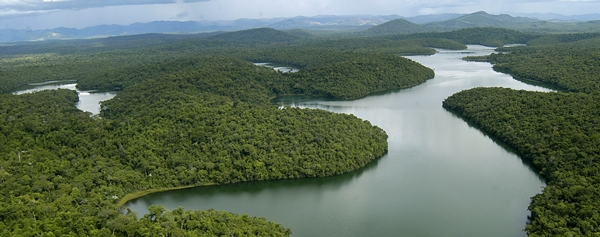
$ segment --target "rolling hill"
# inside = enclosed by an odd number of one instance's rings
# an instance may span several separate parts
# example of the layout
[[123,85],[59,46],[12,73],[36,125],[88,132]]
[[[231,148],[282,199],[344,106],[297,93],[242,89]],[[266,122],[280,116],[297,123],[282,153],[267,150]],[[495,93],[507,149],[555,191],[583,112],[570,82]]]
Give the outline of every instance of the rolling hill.
[[403,19],[395,19],[374,27],[368,29],[364,31],[364,34],[375,36],[376,35],[405,34],[419,33],[431,31],[431,29],[411,22],[407,20]]
[[487,13],[483,11],[479,11],[471,14],[469,14],[456,18],[438,22],[434,22],[423,24],[425,26],[436,29],[441,30],[459,29],[475,27],[487,27],[510,28],[514,28],[520,26],[524,24],[530,24],[535,22],[539,22],[540,20],[530,18],[522,17],[513,17],[507,14],[493,15]]
[[244,30],[232,32],[228,32],[209,37],[210,39],[231,41],[242,42],[286,42],[293,41],[299,39],[299,37],[286,32],[281,31],[270,28],[258,28],[254,29]]
[[[44,29],[40,30],[24,29],[0,29],[0,43],[10,43],[24,41],[38,41],[94,38],[155,33],[181,34],[234,31],[265,27],[281,30],[302,29],[318,33],[323,32],[359,32],[366,35],[406,34],[428,32],[444,32],[473,27],[493,27],[540,33],[569,33],[600,32],[599,14],[594,14],[575,16],[565,16],[554,14],[531,14],[541,18],[515,17],[506,14],[494,15],[481,11],[470,14],[441,14],[406,17],[395,15],[378,16],[364,15],[342,16],[316,16],[308,17],[302,16],[289,18],[242,19],[222,21],[157,21],[145,23],[136,23],[129,25],[100,25],[81,29],[67,28]],[[553,20],[546,20],[553,17],[558,18]]]
[[549,21],[525,17],[514,17],[506,14],[494,15],[481,11],[452,19],[438,22],[432,22],[424,24],[421,26],[429,27],[439,31],[446,31],[476,27],[490,27],[503,28],[529,32],[546,33],[571,33],[594,32],[600,32],[600,21]]

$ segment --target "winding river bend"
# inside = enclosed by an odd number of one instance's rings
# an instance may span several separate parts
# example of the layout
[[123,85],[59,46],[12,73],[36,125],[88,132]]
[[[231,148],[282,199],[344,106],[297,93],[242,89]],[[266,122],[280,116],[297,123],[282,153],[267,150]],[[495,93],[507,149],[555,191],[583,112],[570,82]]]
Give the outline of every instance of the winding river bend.
[[77,108],[85,112],[89,112],[93,115],[99,114],[100,110],[100,102],[106,100],[110,99],[115,96],[116,96],[117,92],[113,91],[81,91],[76,89],[76,85],[75,81],[47,81],[49,82],[36,83],[32,83],[17,89],[12,93],[17,95],[26,93],[30,93],[43,90],[63,89],[67,89],[74,90],[78,93],[79,100],[76,104]]
[[152,194],[130,202],[124,206],[143,216],[150,204],[161,204],[170,210],[182,206],[188,209],[214,209],[265,217],[292,229],[294,236],[524,236],[522,229],[526,225],[530,197],[541,191],[544,181],[511,150],[442,108],[441,103],[447,97],[462,90],[482,86],[497,86],[540,91],[549,90],[519,82],[506,75],[494,72],[489,63],[461,61],[462,57],[469,55],[488,55],[494,49],[481,46],[470,46],[467,50],[457,51],[441,50],[433,56],[413,56],[409,58],[435,70],[436,77],[416,87],[399,91],[383,93],[352,101],[330,101],[300,97],[287,97],[274,100],[276,104],[325,109],[334,112],[353,114],[383,128],[389,135],[389,154],[360,170],[336,177],[246,183],[179,190]]

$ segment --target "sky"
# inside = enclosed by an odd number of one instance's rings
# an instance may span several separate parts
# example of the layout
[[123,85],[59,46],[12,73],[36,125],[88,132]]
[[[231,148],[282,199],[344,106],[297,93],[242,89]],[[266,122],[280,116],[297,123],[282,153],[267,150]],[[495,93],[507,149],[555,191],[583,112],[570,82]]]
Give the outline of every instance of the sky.
[[27,29],[49,29],[59,27],[81,28],[105,24],[113,24],[126,25],[138,22],[147,22],[163,20],[195,21],[232,20],[243,18],[268,18],[323,15],[398,15],[406,17],[421,15],[448,13],[472,13],[478,11],[485,11],[491,14],[546,13],[556,13],[564,15],[575,15],[600,13],[600,0],[439,0],[435,1],[429,0],[0,0],[0,28]]

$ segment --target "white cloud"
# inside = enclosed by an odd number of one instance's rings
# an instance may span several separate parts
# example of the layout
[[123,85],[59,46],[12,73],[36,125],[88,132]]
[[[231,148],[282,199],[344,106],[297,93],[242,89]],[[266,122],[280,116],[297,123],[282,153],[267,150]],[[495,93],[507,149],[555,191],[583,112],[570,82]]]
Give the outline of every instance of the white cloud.
[[418,15],[448,13],[470,13],[478,11],[485,11],[492,14],[509,13],[543,13],[550,12],[568,15],[596,13],[600,6],[600,0],[370,0],[231,0],[0,0],[0,27],[23,28],[27,26],[36,29],[52,28],[62,26],[79,28],[102,24],[127,24],[160,20],[232,20],[242,18],[265,18],[328,15],[390,15],[395,14],[408,17]]
[[122,0],[0,0],[0,6],[5,9],[20,11],[49,10],[54,10],[81,9],[101,7],[112,6],[137,5],[162,4],[185,3],[211,1],[209,0],[126,0],[128,1]]

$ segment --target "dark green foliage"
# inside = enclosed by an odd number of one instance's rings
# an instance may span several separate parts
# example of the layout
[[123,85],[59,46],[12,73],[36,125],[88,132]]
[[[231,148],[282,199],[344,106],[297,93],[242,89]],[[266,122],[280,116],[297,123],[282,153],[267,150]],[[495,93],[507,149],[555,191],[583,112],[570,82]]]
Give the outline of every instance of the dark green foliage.
[[[161,177],[169,177],[173,175],[186,178],[177,185],[212,183],[226,183],[255,180],[325,176],[344,173],[363,166],[373,159],[382,155],[387,149],[385,133],[379,129],[371,130],[372,126],[349,115],[341,115],[323,111],[291,108],[279,109],[272,107],[257,107],[223,97],[199,92],[193,85],[181,81],[171,84],[165,81],[150,81],[122,92],[113,100],[103,103],[105,118],[128,122],[119,133],[138,138],[123,144],[124,152],[131,157],[128,161],[140,166],[140,172],[150,172]],[[141,153],[151,148],[155,153],[151,158]],[[185,170],[185,175],[171,172],[179,167]],[[137,98],[154,98],[147,101],[141,101]],[[354,147],[351,151],[341,147]],[[352,135],[344,134],[352,131]]]
[[[292,231],[285,229],[279,225],[271,222],[267,222],[264,218],[252,217],[245,215],[239,215],[226,212],[217,211],[212,209],[204,211],[191,211],[182,209],[181,207],[171,211],[165,209],[161,206],[151,205],[149,208],[150,212],[137,222],[127,220],[130,215],[116,219],[110,224],[114,231],[118,231],[123,234],[140,236],[164,234],[166,236],[247,236],[255,237],[264,236],[290,236]],[[152,229],[143,229],[138,227],[143,225],[156,227]],[[159,225],[164,228],[160,229],[155,226]]]
[[577,34],[552,34],[540,36],[539,38],[534,39],[527,42],[527,45],[531,46],[544,45],[574,42],[589,39],[598,38],[600,37],[600,33],[581,33]]
[[437,38],[414,38],[402,40],[393,40],[382,37],[366,37],[362,38],[354,38],[318,41],[309,45],[315,47],[333,48],[346,51],[365,52],[371,52],[395,54],[408,55],[425,55],[434,54],[435,50],[431,48],[458,49],[466,49],[465,45],[452,40]]
[[89,74],[79,80],[79,87],[89,89],[121,89],[148,79],[162,77],[169,75],[184,80],[192,81],[198,87],[216,94],[229,96],[247,102],[266,103],[269,97],[288,94],[301,94],[340,99],[354,99],[362,97],[374,92],[411,87],[421,83],[433,77],[433,71],[424,67],[413,61],[398,56],[367,53],[354,53],[335,50],[320,50],[313,48],[286,48],[261,51],[250,50],[240,53],[240,57],[250,61],[279,63],[285,65],[293,65],[303,69],[296,73],[278,73],[268,68],[256,66],[244,61],[220,57],[201,57],[183,58],[151,64],[127,67],[112,71],[103,71],[96,74]]
[[[249,68],[248,76],[257,71],[277,75],[273,70],[230,59],[207,58],[202,69],[207,71],[187,78],[176,73],[130,85],[114,99],[103,103],[103,119],[94,119],[75,108],[76,93],[68,90],[47,91],[23,95],[2,95],[0,102],[0,144],[1,206],[3,233],[7,235],[40,232],[41,228],[56,235],[102,235],[105,231],[119,235],[132,234],[146,236],[152,233],[210,231],[210,223],[219,222],[206,216],[209,227],[181,228],[180,224],[174,226],[118,214],[116,200],[128,193],[149,189],[194,185],[231,183],[244,181],[329,176],[352,171],[383,155],[387,149],[387,136],[384,131],[350,115],[338,114],[325,111],[293,108],[279,109],[264,104],[267,100],[251,100],[251,104],[240,101],[260,94],[260,90],[253,92],[253,84],[237,83],[238,89],[215,84],[216,88],[207,88],[207,83],[245,78],[243,68]],[[226,222],[230,232],[243,233],[289,235],[289,230],[271,223],[253,221],[238,228],[230,226],[235,222]],[[222,89],[238,92],[240,98],[214,95]],[[211,74],[221,70],[222,75]]]
[[407,88],[417,85],[434,76],[433,70],[425,70],[418,64],[404,58],[392,55],[381,55],[377,57],[366,57],[360,54],[355,54],[356,56],[351,59],[342,61],[316,68],[306,69],[294,74],[288,75],[295,79],[296,83],[293,88],[295,93],[324,97],[350,99],[358,98],[368,95],[364,92],[373,91],[381,91],[399,88]]
[[545,36],[531,41],[535,46],[503,48],[499,49],[502,53],[489,55],[486,59],[494,63],[494,70],[509,73],[518,79],[549,85],[565,92],[551,93],[528,92],[497,88],[481,88],[468,90],[455,94],[444,101],[443,106],[457,113],[486,131],[517,149],[523,158],[531,162],[547,180],[548,185],[543,192],[532,198],[530,222],[525,229],[530,236],[597,236],[600,232],[600,215],[598,209],[600,205],[600,115],[600,79],[598,75],[600,63],[600,43],[597,34],[570,34]]
[[[429,47],[464,49],[463,40],[514,42],[530,39],[519,33],[494,29],[466,30],[445,35],[423,34],[398,39],[386,38],[364,38],[296,41],[292,44],[278,31],[259,29],[255,31],[233,32],[228,40],[196,36],[176,39],[155,35],[97,40],[90,44],[83,41],[76,52],[50,44],[48,54],[17,54],[28,51],[27,47],[13,48],[10,55],[2,55],[0,66],[0,91],[7,92],[28,82],[71,79],[77,80],[81,89],[122,89],[116,98],[102,103],[102,117],[90,117],[75,108],[76,93],[62,90],[24,95],[0,95],[0,235],[5,236],[45,232],[57,235],[105,236],[110,234],[148,236],[157,232],[174,236],[184,234],[290,235],[289,231],[276,224],[226,213],[184,211],[180,209],[167,212],[158,207],[151,207],[150,216],[137,220],[134,214],[120,215],[116,202],[126,194],[151,189],[278,179],[331,176],[357,169],[387,152],[387,136],[383,130],[353,116],[298,108],[277,109],[269,104],[269,97],[288,94],[301,94],[343,99],[360,98],[372,92],[411,87],[433,77],[433,71],[407,59],[392,54],[434,53]],[[293,66],[301,70],[296,73],[281,73],[249,62],[267,62]],[[234,39],[255,32],[252,40]],[[202,215],[199,225],[190,215]],[[460,33],[473,33],[465,37]],[[272,39],[260,38],[271,35]]]
[[[120,90],[137,81],[168,74],[173,70],[193,70],[202,55],[229,56],[252,62],[269,62],[292,66],[302,69],[316,68],[342,61],[375,60],[379,57],[376,53],[411,54],[432,54],[436,51],[427,47],[450,48],[465,48],[462,44],[450,40],[440,39],[415,39],[399,41],[374,38],[361,38],[334,40],[307,40],[293,44],[280,43],[239,42],[193,37],[178,40],[165,38],[161,35],[141,37],[111,38],[89,44],[76,53],[70,54],[66,51],[59,53],[26,55],[4,55],[0,60],[0,92],[8,92],[28,83],[55,80],[77,80],[79,89],[115,89]],[[415,64],[397,56],[393,61],[406,61],[401,64]],[[126,49],[129,41],[132,49]],[[148,48],[139,48],[146,43]],[[392,73],[396,70],[382,70]],[[114,46],[110,46],[112,41],[116,41]],[[285,93],[291,93],[286,88]],[[50,43],[47,47],[54,47]],[[366,78],[374,75],[365,75]],[[323,75],[310,75],[319,77]],[[398,89],[390,87],[385,89]]]
[[532,202],[529,208],[531,215],[526,231],[531,236],[597,236],[600,232],[600,187],[600,105],[599,101],[600,79],[598,75],[600,63],[600,39],[597,34],[546,35],[528,42],[536,46],[499,48],[500,53],[466,60],[488,60],[494,63],[494,70],[509,73],[518,79],[548,85],[566,92],[546,93],[520,91],[498,88],[477,88],[458,93],[446,99],[443,104],[444,107],[457,113],[493,136],[498,138],[516,149],[523,158],[531,162],[547,181],[548,186],[539,194],[532,198]]
[[275,42],[284,42],[293,41],[298,39],[298,37],[289,33],[277,30],[270,28],[258,28],[256,29],[244,30],[240,31],[224,33],[210,37],[210,39],[214,39],[230,41],[243,42],[260,42],[264,43]]
[[495,70],[512,74],[517,79],[549,85],[571,93],[544,93],[521,91],[497,88],[483,88],[468,90],[455,94],[444,101],[444,107],[454,111],[496,137],[516,148],[523,158],[531,161],[546,179],[549,184],[542,193],[532,198],[530,223],[525,227],[529,236],[597,236],[600,231],[600,149],[600,106],[599,99],[600,79],[598,75],[600,62],[599,39],[596,34],[547,35],[529,42],[537,46],[506,48],[499,49],[502,53],[491,55],[485,58],[493,63]]
[[490,62],[490,55],[485,55],[481,56],[468,56],[461,58],[466,61],[477,62]]
[[600,90],[600,42],[600,37],[594,34],[587,35],[565,35],[561,37],[551,37],[559,41],[566,41],[570,43],[558,44],[546,44],[533,47],[519,47],[503,48],[502,51],[507,53],[492,54],[489,59],[494,65],[494,70],[510,74],[519,79],[529,81],[533,81],[551,86],[564,91],[592,93]]
[[509,15],[505,14],[496,15],[492,15],[482,11],[469,14],[452,19],[447,20],[438,22],[433,22],[424,24],[423,27],[426,27],[439,30],[446,30],[444,31],[468,28],[479,27],[487,27],[510,28],[515,28],[521,26],[525,24],[529,24],[540,21],[536,19],[521,17],[513,17]]
[[[70,54],[16,55],[4,57],[0,72],[2,90],[7,91],[20,84],[53,79],[77,79],[81,88],[117,88],[123,90],[113,99],[102,103],[101,117],[91,117],[76,108],[77,95],[74,91],[60,90],[21,95],[0,94],[0,233],[4,236],[46,233],[50,235],[107,236],[194,235],[288,236],[290,231],[277,224],[260,219],[210,211],[188,211],[177,209],[169,212],[157,207],[150,207],[150,215],[138,220],[133,213],[121,214],[117,202],[127,194],[144,190],[261,180],[330,176],[354,171],[387,152],[387,136],[383,130],[351,115],[330,113],[326,111],[294,108],[279,109],[269,104],[269,98],[285,94],[304,94],[340,98],[359,98],[372,92],[413,86],[433,77],[433,71],[400,56],[320,47],[272,47],[255,43],[249,45],[202,39],[186,39],[142,49],[116,49],[99,52],[83,52]],[[281,73],[240,59],[288,63],[303,69],[297,73]]]
[[428,47],[445,49],[456,50],[460,50],[467,49],[467,46],[454,40],[442,38],[412,38],[414,39],[410,39],[404,40],[404,41],[417,43],[424,47]]
[[600,135],[600,105],[598,96],[580,93],[547,93],[520,91],[498,88],[477,88],[458,93],[446,99],[443,104],[445,108],[456,112],[467,120],[471,121],[484,130],[515,148],[524,159],[531,161],[546,179],[548,185],[541,194],[535,195],[529,208],[531,217],[526,229],[530,236],[596,236],[600,231],[600,214],[598,210],[600,203]]
[[[265,67],[258,67],[248,62],[230,58],[216,57],[181,57],[181,58],[150,64],[129,66],[112,71],[105,71],[85,76],[78,81],[78,86],[82,88],[91,89],[115,89],[120,90],[150,79],[160,78],[164,78],[168,76],[176,77],[180,80],[193,80],[195,85],[205,91],[210,91],[217,94],[228,96],[246,101],[255,101],[259,103],[267,103],[268,99],[271,95],[266,87],[271,88],[274,84],[282,80],[280,75],[273,70]],[[238,95],[241,93],[245,94],[244,96]]]
[[292,35],[302,38],[309,38],[314,36],[310,31],[302,29],[292,29],[290,30],[284,31]]
[[538,37],[537,35],[520,32],[518,31],[500,28],[486,27],[477,27],[473,28],[470,28],[447,32],[425,33],[420,33],[408,35],[400,35],[388,36],[388,38],[393,39],[425,38],[442,38],[456,41],[463,44],[478,44],[487,46],[500,47],[506,44],[523,44],[534,38]]

